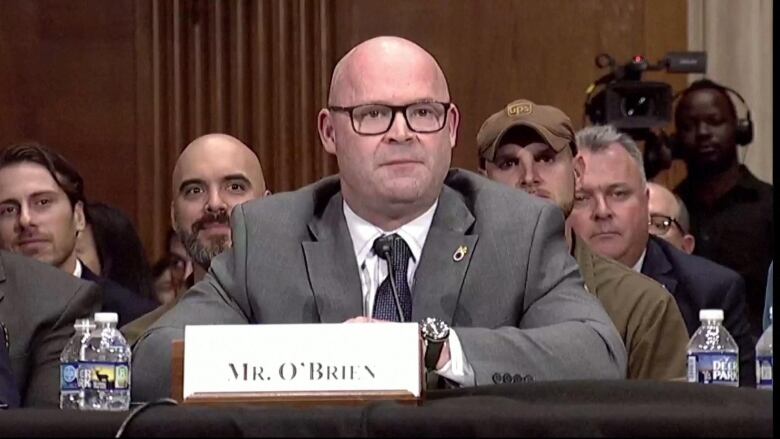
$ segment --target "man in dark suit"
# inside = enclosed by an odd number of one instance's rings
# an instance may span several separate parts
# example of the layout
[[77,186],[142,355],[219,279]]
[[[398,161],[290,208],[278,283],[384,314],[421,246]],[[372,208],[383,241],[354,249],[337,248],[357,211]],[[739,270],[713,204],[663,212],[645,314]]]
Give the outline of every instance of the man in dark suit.
[[740,383],[744,386],[753,386],[755,381],[754,347],[755,339],[751,334],[746,312],[744,281],[736,272],[713,262],[685,253],[659,238],[649,236],[648,192],[641,152],[629,135],[617,132],[612,126],[595,126],[586,128],[577,133],[577,141],[584,164],[584,174],[575,195],[575,206],[569,218],[570,225],[596,252],[612,258],[658,281],[675,297],[690,335],[700,326],[699,310],[710,308],[723,309],[725,317],[724,325],[738,344],[740,357]]
[[[426,364],[433,377],[443,377],[460,386],[539,380],[614,378],[625,377],[626,355],[621,338],[597,299],[586,293],[575,261],[568,253],[563,235],[563,217],[558,207],[464,170],[450,170],[451,150],[455,145],[460,112],[451,101],[445,77],[434,57],[415,44],[402,38],[380,37],[356,45],[337,65],[333,73],[328,106],[319,113],[319,130],[324,149],[338,158],[340,175],[328,177],[298,191],[279,194],[235,206],[232,217],[232,247],[214,259],[207,275],[181,298],[180,302],[147,330],[135,346],[133,360],[134,398],[143,400],[169,395],[171,340],[181,338],[186,324],[304,323],[367,322],[380,320],[418,321],[433,317],[453,327],[439,355]],[[396,309],[385,268],[372,244],[388,236],[401,310]]]
[[132,292],[112,282],[91,273],[77,258],[76,247],[77,237],[85,228],[84,206],[85,200],[83,179],[74,168],[59,154],[47,147],[35,144],[21,144],[6,148],[0,155],[0,244],[3,249],[25,255],[54,266],[77,277],[99,283],[103,289],[103,311],[119,313],[119,324],[130,321],[157,307],[157,303]]
[[9,346],[6,334],[7,330],[4,324],[0,320],[0,408],[15,408],[19,406],[19,391],[12,372],[10,359],[8,350]]
[[22,398],[22,406],[41,406],[56,407],[59,403],[59,357],[66,343],[74,333],[73,325],[76,319],[89,317],[100,308],[101,294],[97,285],[77,278],[40,262],[0,250],[0,321],[5,324],[11,367]]

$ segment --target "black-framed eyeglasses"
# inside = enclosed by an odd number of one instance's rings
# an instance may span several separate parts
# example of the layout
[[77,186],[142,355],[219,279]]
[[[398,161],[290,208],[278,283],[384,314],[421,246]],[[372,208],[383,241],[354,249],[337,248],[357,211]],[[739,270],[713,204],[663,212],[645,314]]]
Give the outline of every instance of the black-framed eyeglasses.
[[377,135],[386,133],[392,125],[397,113],[402,113],[408,128],[412,131],[425,134],[438,132],[445,126],[448,110],[452,104],[448,102],[417,102],[402,106],[396,106],[381,104],[366,104],[348,107],[328,106],[328,110],[345,112],[349,114],[353,129],[357,133],[363,135]]
[[665,235],[669,230],[673,224],[676,225],[679,230],[683,235],[685,232],[678,220],[672,217],[664,215],[658,214],[651,214],[649,221],[649,229],[650,233],[657,235]]

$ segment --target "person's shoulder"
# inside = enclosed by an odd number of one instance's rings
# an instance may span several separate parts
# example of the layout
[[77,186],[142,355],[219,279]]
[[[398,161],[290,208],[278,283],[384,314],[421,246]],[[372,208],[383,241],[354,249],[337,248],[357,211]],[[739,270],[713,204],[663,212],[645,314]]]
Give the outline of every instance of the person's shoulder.
[[610,258],[598,254],[594,252],[590,252],[592,256],[595,277],[602,288],[610,290],[624,301],[635,303],[639,302],[650,303],[665,303],[674,300],[673,296],[659,283],[651,278],[628,267]]
[[676,271],[681,273],[689,282],[692,287],[699,286],[724,285],[736,283],[741,281],[741,276],[735,271],[727,267],[700,256],[686,253],[678,249],[672,245],[658,238],[657,243],[663,250],[669,260]]
[[479,174],[464,169],[452,168],[445,179],[445,187],[455,191],[479,221],[515,223],[525,217],[536,218],[543,209],[553,206],[556,210],[560,210],[549,202],[528,194],[524,191],[495,182]]
[[0,251],[0,269],[3,279],[10,281],[21,290],[20,294],[34,296],[67,297],[66,293],[74,293],[79,290],[89,288],[93,283],[76,277],[57,268],[28,257],[5,251]]
[[340,181],[338,175],[326,177],[316,182],[293,191],[275,193],[271,195],[242,203],[242,210],[246,216],[256,217],[283,218],[287,221],[308,220],[312,215],[322,211],[333,196],[337,195],[340,191]]

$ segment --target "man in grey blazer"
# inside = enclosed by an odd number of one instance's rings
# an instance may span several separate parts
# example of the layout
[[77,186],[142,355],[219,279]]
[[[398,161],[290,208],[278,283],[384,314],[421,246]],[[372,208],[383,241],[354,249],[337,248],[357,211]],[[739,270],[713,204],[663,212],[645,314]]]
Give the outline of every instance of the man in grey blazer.
[[209,273],[143,335],[135,347],[133,360],[134,400],[148,400],[169,394],[171,340],[182,338],[185,324],[304,323],[365,322],[399,319],[388,293],[385,264],[373,250],[376,238],[392,236],[392,260],[403,260],[401,275],[395,275],[404,320],[418,321],[432,316],[453,327],[432,371],[461,386],[541,380],[625,377],[626,353],[619,335],[598,301],[584,290],[581,275],[563,240],[563,216],[557,207],[463,170],[449,170],[459,119],[458,109],[450,100],[446,79],[434,57],[415,44],[402,38],[378,37],[357,45],[338,63],[333,72],[328,105],[317,117],[323,147],[338,158],[340,173],[294,192],[284,193],[236,206],[232,216],[233,247],[213,260]]
[[74,332],[73,326],[76,319],[89,317],[101,308],[101,294],[97,284],[82,280],[52,266],[30,258],[0,250],[0,321],[5,325],[11,368],[22,398],[22,406],[57,407],[59,403],[59,358],[63,348]]

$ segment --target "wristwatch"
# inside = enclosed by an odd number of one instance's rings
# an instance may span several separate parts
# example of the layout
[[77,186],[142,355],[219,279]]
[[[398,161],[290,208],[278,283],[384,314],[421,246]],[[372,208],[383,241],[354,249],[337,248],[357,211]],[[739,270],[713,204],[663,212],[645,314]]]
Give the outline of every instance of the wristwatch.
[[430,371],[436,369],[436,365],[439,359],[443,346],[449,335],[450,329],[448,325],[443,321],[436,318],[429,317],[424,319],[420,323],[420,328],[422,336],[426,343],[425,364],[426,369]]

